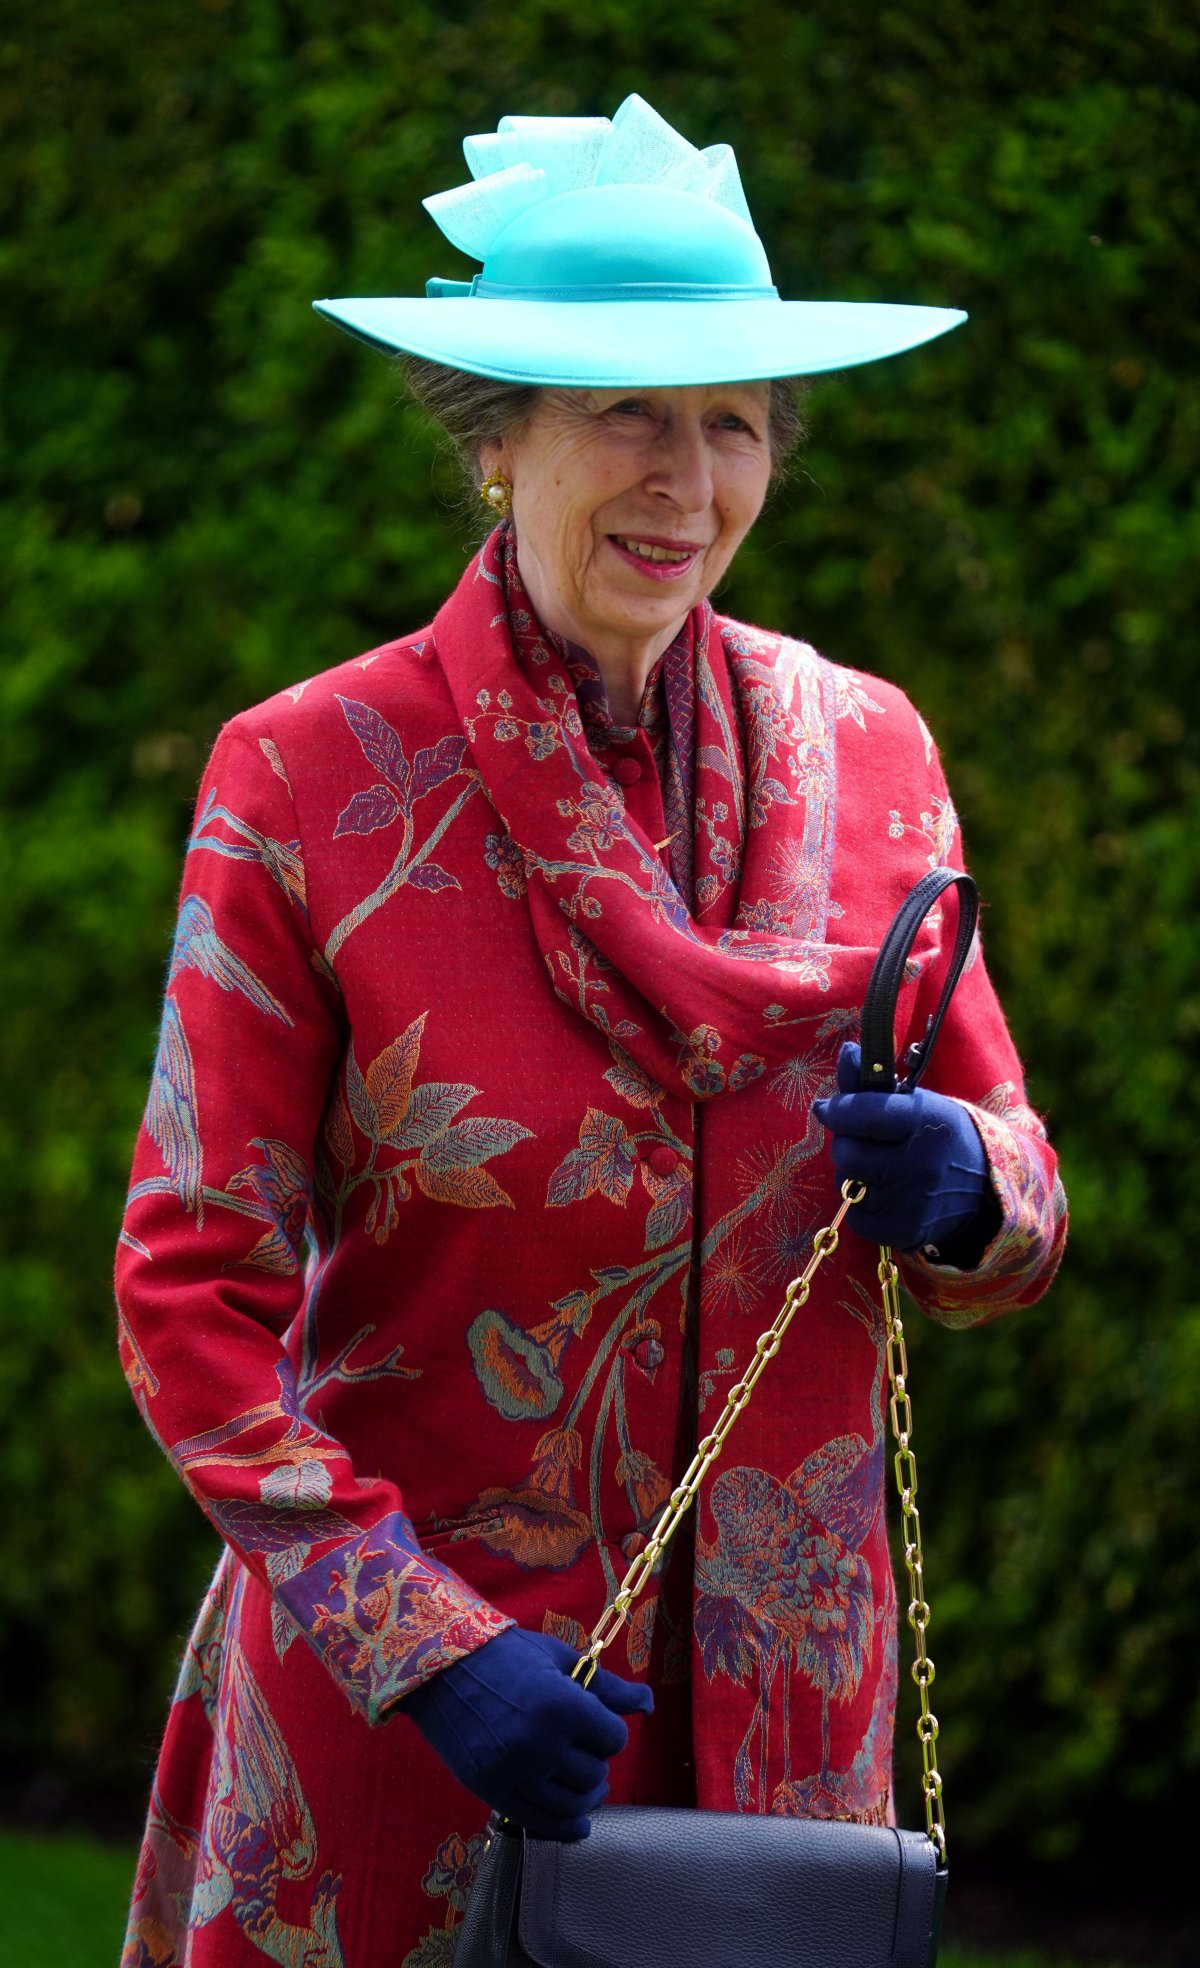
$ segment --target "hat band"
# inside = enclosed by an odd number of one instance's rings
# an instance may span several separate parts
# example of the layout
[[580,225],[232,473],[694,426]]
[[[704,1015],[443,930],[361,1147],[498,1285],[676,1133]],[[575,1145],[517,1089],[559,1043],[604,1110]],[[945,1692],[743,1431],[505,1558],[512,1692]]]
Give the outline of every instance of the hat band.
[[778,289],[773,285],[725,285],[673,282],[620,282],[589,286],[528,287],[487,280],[481,273],[469,283],[436,277],[427,280],[427,298],[472,297],[555,302],[686,301],[743,301],[780,300]]

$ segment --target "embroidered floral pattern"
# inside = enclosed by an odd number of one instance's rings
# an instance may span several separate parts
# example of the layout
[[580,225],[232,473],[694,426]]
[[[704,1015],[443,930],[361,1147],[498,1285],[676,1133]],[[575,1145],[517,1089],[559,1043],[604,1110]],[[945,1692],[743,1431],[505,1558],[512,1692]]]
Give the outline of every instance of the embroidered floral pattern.
[[494,870],[502,893],[514,900],[525,895],[526,885],[523,860],[520,850],[507,834],[489,833],[486,838],[484,858],[488,867]]
[[453,1833],[442,1842],[421,1882],[421,1890],[432,1899],[444,1898],[447,1902],[444,1924],[440,1927],[430,1927],[415,1947],[404,1957],[402,1968],[451,1968],[457,1940],[457,1933],[478,1868],[484,1845],[483,1833],[478,1833],[465,1840],[459,1833]]
[[[506,1119],[480,1116],[457,1118],[480,1092],[470,1084],[415,1080],[422,1038],[429,1013],[423,1013],[372,1060],[364,1072],[358,1065],[352,1043],[346,1055],[344,1078],[326,1123],[324,1139],[327,1154],[320,1165],[322,1199],[334,1217],[334,1237],[338,1237],[347,1207],[355,1191],[365,1188],[371,1193],[363,1228],[379,1243],[385,1243],[415,1185],[427,1198],[468,1208],[512,1207],[512,1198],[484,1165],[530,1136],[530,1130]],[[365,1159],[359,1154],[356,1136],[366,1143]]]
[[[333,832],[334,839],[365,836],[401,823],[401,840],[389,872],[335,927],[324,948],[325,959],[331,966],[347,938],[406,883],[428,894],[460,886],[457,878],[431,856],[475,789],[477,781],[464,766],[465,741],[453,734],[417,751],[410,761],[396,729],[372,705],[338,695],[341,710],[367,764],[379,775],[372,785],[355,793],[339,814]],[[458,788],[423,834],[419,829],[416,807],[448,784]]]
[[[781,1482],[764,1470],[736,1466],[717,1472],[707,1503],[717,1537],[698,1546],[696,1632],[705,1673],[711,1681],[719,1672],[739,1684],[756,1676],[759,1697],[735,1760],[735,1795],[739,1809],[778,1810],[782,1798],[796,1801],[804,1788],[845,1794],[849,1773],[831,1770],[829,1731],[830,1704],[851,1702],[871,1664],[878,1626],[873,1566],[866,1546],[881,1524],[884,1450],[881,1402],[884,1350],[881,1315],[869,1300],[847,1308],[869,1331],[876,1360],[869,1401],[871,1438],[851,1433],[826,1442]],[[797,1674],[819,1695],[821,1705],[821,1767],[799,1787],[792,1776],[791,1690]],[[771,1714],[777,1681],[781,1694],[780,1773],[772,1784]],[[851,1806],[851,1816],[872,1810],[889,1784],[873,1767],[864,1797]]]
[[338,1546],[277,1588],[277,1596],[333,1671],[357,1708],[371,1721],[379,1721],[386,1709],[423,1681],[514,1622],[464,1591],[460,1578],[421,1550],[409,1519],[394,1512],[380,1524]]

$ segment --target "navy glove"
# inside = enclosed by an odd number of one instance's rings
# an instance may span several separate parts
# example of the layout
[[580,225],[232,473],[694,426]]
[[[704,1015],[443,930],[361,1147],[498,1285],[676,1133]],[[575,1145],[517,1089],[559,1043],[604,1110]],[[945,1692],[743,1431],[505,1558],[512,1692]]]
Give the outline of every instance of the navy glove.
[[570,1679],[579,1652],[554,1636],[512,1626],[430,1678],[399,1703],[458,1780],[488,1804],[541,1838],[579,1840],[590,1833],[589,1815],[608,1793],[608,1760],[627,1746],[628,1730],[621,1716],[653,1711],[652,1691],[598,1667],[588,1688]]
[[848,1041],[841,1046],[837,1069],[839,1093],[814,1103],[813,1112],[832,1137],[831,1152],[839,1184],[853,1177],[867,1184],[867,1197],[850,1212],[846,1222],[862,1237],[903,1251],[926,1250],[940,1261],[968,1268],[977,1262],[1000,1223],[1000,1211],[990,1184],[986,1152],[970,1115],[959,1102],[917,1086],[912,1092],[857,1091],[861,1047]]

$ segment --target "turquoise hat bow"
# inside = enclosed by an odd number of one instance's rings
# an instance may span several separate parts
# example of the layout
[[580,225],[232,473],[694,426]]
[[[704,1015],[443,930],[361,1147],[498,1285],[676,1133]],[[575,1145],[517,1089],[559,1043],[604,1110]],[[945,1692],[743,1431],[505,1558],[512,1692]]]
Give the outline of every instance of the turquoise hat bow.
[[431,278],[425,297],[354,298],[314,301],[316,311],[364,341],[493,378],[527,384],[618,388],[706,384],[816,373],[860,364],[912,348],[965,321],[962,310],[899,304],[784,301],[780,298],[746,203],[732,149],[722,143],[699,152],[637,95],[630,95],[610,119],[504,116],[495,133],[466,138],[463,149],[473,182],[426,198],[424,204],[450,242],[484,265],[472,281]]

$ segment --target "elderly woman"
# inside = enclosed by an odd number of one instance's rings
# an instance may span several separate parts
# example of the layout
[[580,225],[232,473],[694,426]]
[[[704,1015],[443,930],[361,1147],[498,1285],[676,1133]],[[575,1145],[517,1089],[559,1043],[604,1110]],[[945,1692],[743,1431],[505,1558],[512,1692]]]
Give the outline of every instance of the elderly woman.
[[[955,816],[929,732],[900,691],[709,605],[798,431],[793,377],[902,351],[962,319],[937,309],[785,303],[777,297],[727,147],[699,154],[635,97],[610,122],[512,118],[465,146],[475,183],[426,201],[448,237],[486,262],[471,285],[435,280],[426,299],[324,302],[321,311],[376,345],[409,352],[412,387],[453,434],[499,523],[433,622],[240,713],[220,733],[197,800],[154,1071],[117,1263],[122,1357],[141,1413],[227,1546],[184,1659],[153,1791],[125,1963],[432,1968],[449,1960],[490,1804],[547,1837],[579,1838],[601,1798],[882,1822],[888,1818],[897,1621],[883,1515],[883,1361],[872,1239],[903,1249],[906,1284],[932,1318],[963,1327],[1037,1297],[1053,1275],[1064,1227],[1053,1162],[980,957],[967,969],[920,1096],[856,1093],[854,1033],[873,954],[897,904],[921,873],[961,856]],[[618,1666],[583,1686],[569,1668],[837,1198],[847,1169],[870,1187],[710,1485],[624,1633]],[[934,910],[915,948],[899,1023],[920,1033],[941,985],[942,916]]]

